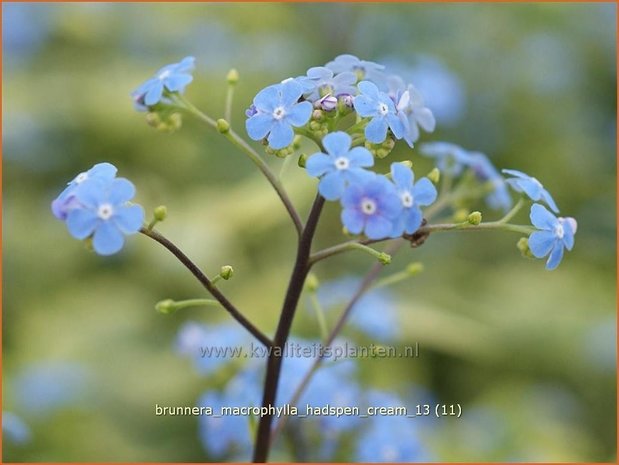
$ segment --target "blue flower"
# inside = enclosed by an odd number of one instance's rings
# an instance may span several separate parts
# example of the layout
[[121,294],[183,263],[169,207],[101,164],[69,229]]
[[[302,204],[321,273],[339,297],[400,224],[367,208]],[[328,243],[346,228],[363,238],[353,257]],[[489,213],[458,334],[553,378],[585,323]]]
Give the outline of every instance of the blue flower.
[[143,111],[161,101],[165,91],[183,93],[187,85],[192,82],[193,78],[191,74],[195,67],[195,57],[187,56],[181,62],[168,65],[158,70],[153,77],[145,82],[134,91],[131,95],[137,110]]
[[238,349],[243,344],[247,342],[247,338],[244,332],[240,330],[237,324],[224,324],[212,326],[193,322],[186,322],[179,330],[176,343],[178,352],[192,359],[197,370],[202,374],[211,374],[232,360],[235,355],[233,351]]
[[570,217],[565,218],[561,217],[557,217],[540,204],[533,204],[530,213],[530,218],[533,225],[540,231],[532,232],[528,240],[528,244],[532,254],[537,258],[542,258],[549,255],[546,265],[546,269],[553,270],[561,263],[565,247],[568,250],[572,250],[574,243],[574,238],[577,228],[577,223],[575,219]]
[[382,177],[371,172],[369,176],[365,176],[363,180],[350,185],[345,191],[341,199],[342,209],[341,218],[344,225],[351,233],[358,234],[363,231],[369,239],[382,239],[390,236],[393,229],[393,223],[402,211],[402,204],[394,185],[383,176]]
[[368,141],[376,144],[381,143],[386,139],[388,127],[397,139],[401,139],[405,134],[405,129],[404,125],[396,113],[396,108],[394,102],[386,93],[379,91],[376,85],[368,81],[363,81],[358,84],[358,89],[362,93],[354,98],[354,107],[358,115],[362,117],[370,117],[371,120],[365,128],[365,135]]
[[425,106],[421,94],[410,84],[405,91],[399,91],[395,100],[397,113],[405,128],[404,139],[411,148],[418,139],[420,134],[419,127],[428,132],[434,131],[436,122],[431,110]]
[[466,165],[470,162],[470,155],[466,150],[459,146],[451,143],[443,142],[432,142],[419,145],[421,155],[435,159],[437,168],[442,172],[451,176],[458,176]]
[[3,437],[8,439],[11,442],[18,445],[22,445],[28,443],[31,439],[32,434],[30,429],[22,419],[13,413],[6,411],[2,411],[2,429]]
[[326,67],[330,69],[335,73],[352,72],[357,74],[359,80],[369,80],[380,86],[384,82],[386,77],[383,72],[385,68],[384,66],[370,61],[362,60],[353,55],[347,54],[337,56],[333,61],[326,64]]
[[411,234],[415,232],[421,225],[423,217],[420,207],[429,205],[435,201],[437,196],[437,192],[435,187],[430,180],[424,177],[414,183],[414,172],[409,168],[400,163],[393,163],[391,166],[391,173],[397,192],[400,197],[403,210],[394,226],[392,235],[396,237],[400,236],[404,233]]
[[260,91],[252,101],[256,112],[246,122],[246,129],[251,139],[260,140],[266,137],[270,146],[274,149],[281,149],[291,144],[294,137],[293,127],[299,127],[305,125],[310,118],[312,111],[312,104],[306,101],[298,102],[303,93],[303,87],[294,80],[288,80],[283,83],[270,86]]
[[559,210],[554,200],[551,195],[537,179],[517,170],[505,169],[501,172],[515,177],[506,180],[507,183],[518,192],[524,192],[532,201],[543,201],[549,206],[551,210],[558,214]]
[[109,255],[118,252],[124,244],[124,234],[129,235],[138,232],[144,220],[144,212],[141,206],[128,204],[135,194],[135,188],[131,182],[123,178],[117,178],[108,182],[103,182],[97,179],[82,183],[75,189],[75,198],[80,207],[73,208],[67,213],[66,224],[71,235],[77,239],[81,240],[92,237],[94,250],[101,255]]
[[[426,461],[428,460],[427,454],[420,439],[415,419],[404,416],[386,416],[376,415],[369,418],[370,425],[358,435],[358,440],[356,450],[356,462],[387,462],[400,463]],[[399,397],[391,393],[379,391],[371,391],[368,395],[368,406],[375,407],[403,407],[403,402]]]
[[69,182],[67,186],[56,199],[52,202],[51,207],[53,214],[59,219],[64,221],[71,209],[79,207],[79,203],[75,198],[75,191],[78,186],[88,180],[98,180],[104,182],[109,182],[115,178],[117,171],[116,167],[109,163],[100,163],[93,166],[90,170],[78,174],[73,180]]
[[307,75],[296,79],[304,88],[304,93],[309,101],[315,101],[327,95],[331,95],[335,97],[343,94],[352,95],[356,94],[357,90],[355,86],[357,80],[357,76],[354,72],[346,71],[335,74],[333,70],[325,67],[312,67],[307,71]]
[[486,203],[493,209],[507,212],[512,205],[512,199],[507,188],[507,184],[505,180],[490,161],[487,156],[482,153],[476,152],[469,152],[469,159],[467,163],[479,180],[490,183],[491,193],[486,198]]
[[370,152],[362,147],[356,147],[351,150],[352,138],[347,134],[339,131],[326,135],[322,142],[328,154],[318,152],[309,157],[306,164],[308,174],[315,177],[321,177],[318,187],[320,194],[328,200],[335,200],[341,197],[347,184],[359,181],[370,173],[362,168],[374,166],[374,159]]

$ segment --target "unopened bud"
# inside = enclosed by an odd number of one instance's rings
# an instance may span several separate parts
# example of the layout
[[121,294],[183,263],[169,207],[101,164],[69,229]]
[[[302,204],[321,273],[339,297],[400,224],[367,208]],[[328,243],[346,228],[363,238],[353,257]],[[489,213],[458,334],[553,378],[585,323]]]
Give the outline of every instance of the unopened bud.
[[170,299],[166,299],[159,302],[155,305],[155,309],[159,312],[163,314],[170,314],[174,313],[177,309],[176,302]]
[[312,113],[312,120],[317,121],[322,121],[324,118],[324,112],[319,109],[315,109]]
[[167,207],[163,205],[156,207],[153,214],[154,219],[158,222],[164,221],[167,217]]
[[467,218],[468,223],[472,225],[479,225],[482,221],[482,216],[481,212],[477,211],[473,211],[475,212],[470,213]]
[[308,291],[313,292],[317,291],[317,290],[319,286],[319,281],[315,274],[311,273],[307,276],[307,278],[305,284],[306,287]]
[[219,275],[225,280],[228,280],[233,276],[234,272],[233,267],[229,265],[225,265],[221,267]]
[[237,70],[233,68],[229,70],[226,77],[227,83],[231,85],[234,85],[238,82],[239,78],[239,74]]
[[428,179],[435,184],[439,184],[438,183],[440,180],[440,170],[437,168],[435,168],[429,172],[427,176]]
[[328,94],[317,101],[318,107],[323,110],[329,112],[330,112],[336,109],[337,107],[338,102],[337,98],[330,94]]
[[528,239],[527,237],[523,237],[518,240],[517,245],[518,250],[520,251],[523,257],[530,258],[534,258],[534,257],[529,247],[528,243]]
[[384,265],[387,265],[391,263],[391,255],[388,254],[384,252],[381,252],[378,257],[379,262]]
[[410,276],[415,276],[423,272],[424,268],[423,263],[419,262],[413,262],[415,263],[411,263],[406,267],[406,271]]
[[229,132],[230,128],[230,124],[224,119],[218,119],[216,123],[217,130],[222,134]]

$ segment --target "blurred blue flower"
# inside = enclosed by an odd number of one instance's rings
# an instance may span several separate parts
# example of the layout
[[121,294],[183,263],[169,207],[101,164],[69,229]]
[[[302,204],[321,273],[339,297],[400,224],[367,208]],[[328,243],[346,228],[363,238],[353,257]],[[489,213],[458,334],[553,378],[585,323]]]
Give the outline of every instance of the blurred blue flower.
[[512,199],[507,188],[507,184],[505,180],[500,174],[485,154],[478,152],[469,152],[469,159],[467,163],[479,180],[490,183],[491,189],[491,193],[486,198],[486,202],[492,209],[499,210],[506,212],[512,207]]
[[2,414],[2,428],[3,438],[8,440],[13,443],[19,445],[23,445],[31,440],[31,430],[21,418],[11,412],[3,411]]
[[530,218],[532,223],[539,231],[532,232],[528,240],[529,247],[533,255],[537,258],[542,258],[549,255],[546,265],[547,269],[552,270],[558,267],[562,259],[565,248],[572,250],[574,243],[574,236],[577,230],[577,223],[575,219],[570,217],[566,218],[560,217],[558,218],[540,204],[535,204],[531,207]]
[[469,154],[466,150],[459,146],[451,143],[443,142],[432,142],[419,145],[421,155],[436,159],[436,166],[441,172],[450,176],[458,176],[469,162],[470,158]]
[[294,137],[293,127],[299,127],[305,125],[310,118],[312,111],[312,104],[306,101],[298,102],[303,93],[303,88],[296,80],[288,80],[283,83],[270,86],[260,91],[252,102],[256,112],[246,120],[246,129],[251,139],[260,140],[266,137],[270,146],[274,149],[281,149],[291,144]]
[[393,223],[402,211],[402,204],[394,185],[384,176],[370,173],[361,180],[348,186],[341,199],[342,208],[341,219],[345,227],[353,234],[364,232],[369,239],[382,239],[390,236],[393,230]]
[[105,183],[98,179],[92,179],[87,182],[82,182],[75,190],[75,198],[80,207],[71,208],[67,214],[66,225],[71,235],[77,239],[83,240],[92,237],[94,250],[101,255],[109,255],[118,252],[124,244],[124,236],[138,232],[144,220],[144,209],[140,206],[127,203],[135,196],[135,188],[131,182],[123,178],[117,178]]
[[183,324],[177,335],[176,346],[179,353],[189,357],[193,362],[198,372],[205,375],[211,374],[232,360],[234,355],[232,351],[227,349],[235,350],[249,341],[246,335],[237,324],[229,324],[209,325],[190,321]]
[[383,71],[385,67],[371,61],[361,60],[356,56],[348,54],[343,54],[338,56],[332,61],[324,65],[335,73],[352,72],[356,74],[359,80],[369,80],[380,86],[384,82],[385,78]]
[[428,132],[434,131],[436,123],[434,116],[429,108],[425,106],[423,98],[416,88],[412,85],[405,85],[404,81],[398,76],[393,75],[388,78],[389,93],[396,105],[397,116],[400,118],[405,129],[404,139],[411,148],[420,136],[419,127]]
[[116,175],[117,171],[116,167],[109,163],[98,163],[89,170],[81,173],[76,176],[53,202],[51,206],[53,214],[59,219],[64,221],[67,217],[68,213],[71,209],[78,208],[80,205],[75,196],[75,191],[78,186],[88,180],[98,180],[104,182],[111,182]]
[[354,98],[354,108],[359,116],[372,118],[365,128],[365,135],[368,141],[377,144],[382,143],[386,138],[388,129],[390,129],[396,139],[400,139],[404,137],[406,128],[401,120],[396,113],[396,108],[392,99],[385,93],[380,91],[376,85],[368,81],[363,81],[358,84],[360,94]]
[[515,177],[506,180],[507,183],[518,192],[523,192],[532,200],[545,202],[555,214],[560,211],[551,195],[537,179],[517,170],[503,169],[502,172]]
[[312,67],[307,72],[306,76],[302,76],[296,79],[304,88],[304,93],[309,101],[315,101],[327,95],[336,97],[342,94],[355,95],[357,91],[355,85],[357,81],[357,76],[354,72],[346,71],[337,74],[331,69],[324,67]]
[[165,91],[183,93],[187,85],[192,82],[193,78],[191,74],[195,67],[195,57],[188,56],[178,63],[167,65],[157,71],[153,77],[145,82],[131,93],[136,109],[142,111],[146,111],[147,107],[155,105],[161,101]]
[[[372,338],[382,341],[392,341],[398,336],[400,325],[396,306],[390,294],[383,289],[375,289],[364,294],[351,309],[349,320],[349,325],[358,329]],[[322,284],[317,292],[318,300],[326,311],[333,311],[338,307],[346,304],[360,285],[361,280],[356,278],[344,278],[339,280]]]
[[362,168],[374,166],[374,158],[368,150],[362,147],[356,147],[351,150],[352,139],[347,133],[339,131],[326,135],[322,142],[327,154],[318,152],[309,157],[306,164],[308,174],[315,177],[321,177],[318,187],[320,194],[328,200],[336,200],[341,197],[346,186],[350,183],[358,182],[370,173]]
[[48,5],[31,3],[2,2],[2,42],[5,71],[12,71],[11,65],[16,64],[20,65],[24,61],[30,59],[46,41],[52,28],[55,15],[55,10]]
[[421,178],[415,184],[414,179],[414,172],[409,168],[400,163],[393,163],[391,166],[391,175],[397,191],[400,197],[403,209],[397,221],[395,222],[392,234],[393,237],[399,237],[404,233],[411,234],[415,232],[421,225],[423,217],[420,207],[429,205],[435,201],[437,196],[436,188],[428,178]]
[[[356,462],[395,462],[399,463],[406,462],[416,462],[428,460],[427,452],[419,438],[419,433],[415,423],[415,419],[404,416],[383,416],[377,415],[368,418],[370,425],[361,431],[357,437],[356,456]],[[403,407],[403,401],[397,396],[391,393],[380,391],[370,391],[368,395],[368,406],[377,407]]]
[[54,362],[40,363],[30,366],[16,377],[13,390],[16,394],[16,400],[22,410],[39,415],[44,415],[73,404],[82,401],[87,392],[90,374],[83,366],[75,363]]

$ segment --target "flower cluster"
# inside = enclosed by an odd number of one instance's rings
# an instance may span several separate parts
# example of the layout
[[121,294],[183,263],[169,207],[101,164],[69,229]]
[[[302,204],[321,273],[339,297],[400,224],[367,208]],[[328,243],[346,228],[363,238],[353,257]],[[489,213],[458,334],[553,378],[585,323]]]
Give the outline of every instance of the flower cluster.
[[138,232],[144,220],[144,212],[141,206],[130,203],[135,194],[135,189],[132,183],[126,179],[116,177],[117,168],[108,163],[99,163],[87,171],[79,174],[75,177],[52,203],[51,207],[54,215],[65,223],[69,232],[74,238],[82,240],[91,239],[94,250],[101,255],[110,255],[119,251],[124,243],[124,236]]
[[193,78],[191,74],[195,67],[195,58],[190,56],[185,58],[178,63],[167,65],[157,71],[154,76],[146,81],[131,93],[135,108],[140,111],[146,111],[151,107],[163,101],[169,103],[170,101],[168,97],[169,93],[177,93],[182,94],[188,84],[192,82]]

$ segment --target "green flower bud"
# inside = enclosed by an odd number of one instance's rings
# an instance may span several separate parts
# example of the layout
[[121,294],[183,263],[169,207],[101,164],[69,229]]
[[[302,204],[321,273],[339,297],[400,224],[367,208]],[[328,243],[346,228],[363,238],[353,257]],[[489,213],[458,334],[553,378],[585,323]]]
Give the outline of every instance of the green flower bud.
[[435,184],[438,184],[440,180],[440,170],[437,168],[435,168],[429,172],[427,176],[428,179]]
[[323,111],[318,109],[315,109],[312,113],[312,120],[320,122],[324,120],[325,119],[325,115]]
[[218,132],[222,134],[229,132],[230,128],[230,124],[224,119],[218,119],[216,123]]
[[384,252],[381,252],[378,257],[379,262],[384,265],[387,265],[391,263],[391,255],[388,254]]
[[482,216],[481,212],[477,211],[473,211],[475,212],[470,213],[467,218],[468,223],[472,225],[479,225],[482,221]]
[[233,68],[228,71],[226,78],[227,82],[227,83],[231,85],[235,85],[238,82],[239,78],[239,74],[237,70]]
[[228,280],[233,276],[234,272],[233,267],[229,265],[226,265],[222,266],[219,273],[222,279],[227,280]]
[[410,263],[406,268],[406,272],[411,276],[415,276],[419,274],[424,271],[424,267],[423,263],[419,262],[413,262],[415,263]]
[[163,314],[171,314],[177,311],[177,307],[176,302],[170,299],[166,299],[157,303],[155,306],[156,311]]
[[306,153],[301,153],[298,159],[298,166],[305,169],[307,160],[309,157],[310,156]]
[[153,216],[156,221],[159,222],[164,221],[167,217],[167,207],[163,205],[162,205],[155,208]]
[[527,237],[523,237],[518,240],[517,245],[518,250],[520,251],[523,257],[528,258],[535,258],[530,250],[528,243],[528,239]]
[[307,290],[311,292],[316,292],[319,287],[319,281],[317,277],[314,273],[310,273],[307,277],[305,284]]

